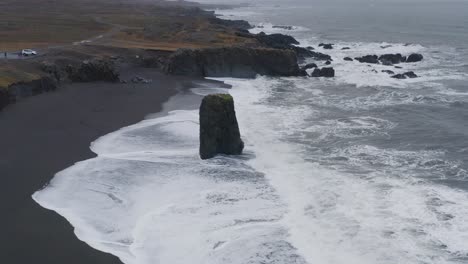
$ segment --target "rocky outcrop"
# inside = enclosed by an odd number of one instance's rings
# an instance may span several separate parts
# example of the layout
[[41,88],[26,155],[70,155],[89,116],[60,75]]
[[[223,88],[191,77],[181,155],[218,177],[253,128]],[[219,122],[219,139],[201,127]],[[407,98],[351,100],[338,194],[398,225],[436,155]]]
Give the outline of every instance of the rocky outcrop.
[[342,60],[349,61],[353,61],[353,59],[349,57],[346,57]]
[[300,69],[305,70],[311,69],[313,68],[317,68],[318,66],[314,63],[310,63],[305,65]]
[[105,60],[94,60],[90,61],[86,60],[81,63],[77,68],[71,65],[66,66],[65,70],[67,74],[69,79],[74,82],[83,82],[104,81],[115,82],[119,81],[119,74],[117,71],[113,62]]
[[380,56],[374,55],[368,55],[356,58],[354,58],[360,62],[364,63],[368,63],[375,64],[381,63],[384,65],[392,65],[401,63],[406,62],[418,62],[422,60],[423,59],[423,55],[419,54],[412,54],[407,57],[398,53],[396,54],[385,54]]
[[381,72],[393,75],[394,74],[395,74],[393,71],[389,70],[382,70]]
[[363,63],[377,64],[379,63],[377,55],[365,55],[367,56],[357,57],[354,59],[358,61],[360,62]]
[[211,23],[220,25],[225,26],[231,28],[242,30],[248,30],[253,28],[253,26],[248,22],[244,20],[228,20],[222,19],[215,17],[214,17],[209,20]]
[[282,49],[287,49],[291,48],[293,44],[298,45],[296,44],[300,44],[296,39],[291,36],[282,34],[266,34],[262,32],[254,36],[261,44],[271,48]]
[[0,110],[4,108],[7,105],[15,102],[21,99],[28,97],[55,90],[57,89],[57,84],[55,80],[50,77],[42,77],[33,81],[25,82],[19,82],[11,85],[6,88],[0,88]]
[[280,34],[274,34],[268,35],[262,32],[254,36],[262,45],[270,48],[279,49],[285,49],[292,50],[297,54],[298,59],[302,60],[306,58],[312,58],[316,60],[332,60],[329,55],[318,52],[313,51],[313,47],[306,47],[308,48],[294,46],[300,44],[296,39],[288,35]]
[[418,62],[423,60],[423,55],[419,54],[411,54],[411,56],[410,54],[406,60],[407,63]]
[[315,60],[328,61],[332,61],[332,59],[330,55],[325,54],[318,52],[313,51],[306,48],[298,47],[294,46],[292,49],[296,52],[298,59],[302,60],[306,58],[311,58]]
[[289,30],[293,30],[295,28],[292,26],[279,25],[275,25],[271,27],[277,29]]
[[1,110],[7,105],[10,103],[10,96],[7,89],[1,88],[0,89],[0,110]]
[[324,49],[333,49],[333,44],[329,44],[321,43],[320,42],[319,47],[322,47]]
[[405,57],[398,53],[399,54],[386,54],[379,56],[378,60],[383,64],[386,65],[391,65],[400,63],[406,61],[406,57]]
[[299,68],[295,51],[287,50],[260,48],[232,47],[224,48],[188,49],[179,50],[170,56],[167,64],[165,68],[165,73],[176,75],[182,75],[204,77],[225,77],[254,78],[257,74],[269,76],[302,76],[305,74]]
[[61,68],[56,64],[52,62],[48,61],[43,61],[40,66],[42,71],[48,74],[49,74],[50,77],[54,79],[58,82],[60,82],[64,79],[65,75],[65,74]]
[[336,76],[335,75],[335,70],[331,67],[325,67],[321,69],[316,68],[311,75],[313,77],[328,77],[328,78]]
[[209,95],[203,98],[200,108],[199,116],[200,120],[200,147],[199,152],[201,159],[207,159],[212,158],[218,154],[234,155],[238,155],[242,154],[244,144],[241,138],[234,107],[234,101],[231,95],[225,94],[215,94],[213,95]]
[[399,79],[415,78],[419,77],[412,71],[408,72],[406,72],[402,74],[398,74],[391,76],[392,78]]

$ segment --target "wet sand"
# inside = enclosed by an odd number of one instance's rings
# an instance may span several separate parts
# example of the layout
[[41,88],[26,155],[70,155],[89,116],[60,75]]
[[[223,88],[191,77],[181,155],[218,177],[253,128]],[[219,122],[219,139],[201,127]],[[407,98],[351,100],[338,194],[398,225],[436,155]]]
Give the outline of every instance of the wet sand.
[[[90,143],[101,136],[141,120],[148,114],[160,111],[164,102],[179,91],[192,84],[190,79],[170,77],[148,70],[140,69],[137,75],[154,80],[151,84],[127,84],[93,83],[68,85],[57,91],[25,99],[4,109],[0,114],[0,175],[1,179],[0,192],[0,226],[1,230],[0,243],[0,255],[1,263],[21,264],[39,263],[48,264],[95,264],[121,263],[116,257],[93,249],[83,242],[79,241],[74,234],[72,226],[62,217],[54,212],[46,210],[33,201],[31,195],[46,184],[55,174],[79,161],[95,157],[89,148]],[[127,72],[128,77],[133,73]]]

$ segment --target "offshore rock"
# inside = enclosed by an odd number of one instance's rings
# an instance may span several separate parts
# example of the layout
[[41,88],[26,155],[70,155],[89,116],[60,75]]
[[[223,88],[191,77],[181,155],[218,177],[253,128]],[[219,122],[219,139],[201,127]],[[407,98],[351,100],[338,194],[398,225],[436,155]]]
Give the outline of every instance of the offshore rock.
[[269,76],[302,76],[305,74],[299,68],[295,52],[291,50],[286,50],[262,48],[232,47],[227,47],[223,48],[191,49],[182,49],[177,51],[169,57],[165,70],[167,74],[192,76],[201,77],[226,77],[249,78],[254,78],[257,74]]
[[423,55],[419,54],[411,54],[411,56],[410,54],[406,60],[407,63],[416,62],[422,61],[423,59]]
[[391,78],[400,79],[415,78],[419,77],[412,71],[408,72],[406,72],[402,74],[398,74],[391,76]]
[[305,65],[300,69],[305,70],[311,69],[313,68],[317,68],[318,66],[314,63],[310,63]]
[[331,67],[325,67],[321,69],[316,68],[311,75],[313,77],[328,77],[328,78],[336,76],[335,75],[335,70]]
[[324,49],[333,49],[333,44],[329,44],[321,43],[320,42],[319,47],[322,47]]
[[378,60],[382,62],[382,64],[387,65],[391,65],[400,63],[406,61],[406,57],[405,57],[398,53],[399,54],[386,54],[379,56]]
[[204,97],[201,104],[199,113],[200,123],[200,147],[199,152],[201,159],[208,159],[212,158],[218,154],[234,155],[238,155],[242,154],[244,144],[241,138],[234,107],[234,101],[231,95],[227,94],[212,94]]
[[357,57],[354,59],[362,63],[366,63],[377,64],[379,63],[377,55],[365,55],[367,56]]

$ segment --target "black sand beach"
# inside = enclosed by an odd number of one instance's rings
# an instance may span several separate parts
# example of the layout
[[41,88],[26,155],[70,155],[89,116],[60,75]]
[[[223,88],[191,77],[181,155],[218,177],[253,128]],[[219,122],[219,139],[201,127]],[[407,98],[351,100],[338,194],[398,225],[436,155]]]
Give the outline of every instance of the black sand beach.
[[91,158],[96,155],[89,150],[90,143],[101,136],[143,119],[146,115],[162,110],[162,104],[186,85],[191,83],[189,79],[171,77],[141,69],[138,74],[154,81],[150,84],[128,84],[96,83],[73,84],[53,92],[29,98],[9,106],[0,113],[0,147],[2,154],[0,158],[0,172],[2,183],[0,187],[0,209],[2,213],[0,220],[1,233],[0,244],[0,258],[2,263],[17,264],[35,263],[58,264],[92,264],[121,263],[116,257],[95,250],[77,239],[70,224],[63,218],[54,212],[46,210],[34,202],[31,195],[46,184],[55,174],[79,161]]

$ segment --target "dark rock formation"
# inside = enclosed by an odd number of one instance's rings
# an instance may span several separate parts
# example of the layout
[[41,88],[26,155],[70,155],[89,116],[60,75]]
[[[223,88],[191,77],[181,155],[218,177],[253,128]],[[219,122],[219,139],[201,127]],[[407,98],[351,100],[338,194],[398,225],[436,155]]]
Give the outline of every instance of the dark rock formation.
[[300,69],[306,70],[314,68],[315,68],[319,67],[314,63],[311,63],[307,64]]
[[333,49],[333,44],[327,44],[321,43],[320,42],[319,47],[322,47],[324,49]]
[[3,88],[0,88],[0,110],[1,110],[7,105],[10,103],[10,96],[7,89]]
[[311,50],[315,50],[312,46],[308,46],[307,48],[306,46],[306,49]]
[[305,74],[299,68],[295,51],[287,50],[257,48],[232,47],[226,48],[188,49],[181,49],[171,55],[165,68],[165,72],[169,74],[205,77],[225,77],[254,78],[257,74],[271,76],[302,76]]
[[47,61],[43,61],[40,66],[42,71],[48,74],[49,74],[50,77],[54,79],[58,82],[61,82],[64,78],[65,74],[63,71],[59,66],[52,62]]
[[334,77],[335,75],[335,70],[331,67],[325,67],[321,69],[316,68],[311,75],[313,77]]
[[231,28],[243,30],[248,30],[254,28],[249,22],[242,20],[228,20],[222,19],[215,17],[214,17],[209,20],[211,23],[225,26]]
[[406,61],[407,63],[418,62],[423,60],[423,55],[419,54],[413,54],[409,55]]
[[379,56],[378,60],[381,61],[382,64],[387,65],[391,65],[400,63],[406,61],[406,57],[405,57],[400,54],[386,54]]
[[409,78],[417,78],[418,77],[413,71],[409,71],[411,72],[407,72],[403,74]]
[[28,97],[55,90],[57,89],[57,84],[55,80],[50,77],[41,77],[41,78],[28,82],[21,82],[13,84],[6,88],[0,88],[0,110],[7,105],[15,102],[21,99]]
[[326,65],[330,65],[331,64],[331,60],[330,62],[329,60],[325,62]]
[[391,76],[392,78],[399,79],[416,78],[418,77],[414,72],[410,71],[411,72],[407,72],[402,74],[398,74]]
[[276,25],[275,25],[271,28],[280,29],[288,30],[292,30],[295,28],[292,26]]
[[255,37],[260,43],[266,45],[267,47],[281,49],[289,49],[294,44],[296,45],[300,43],[296,40],[296,39],[291,36],[286,35],[282,34],[270,34],[268,35],[263,32],[259,33]]
[[350,47],[344,47],[340,50],[350,50]]
[[298,59],[302,62],[306,59],[305,58],[313,57],[315,52],[312,51],[308,49],[301,47],[295,46],[291,46],[289,49],[294,51],[296,54]]
[[234,155],[238,155],[242,154],[244,144],[241,138],[234,107],[234,101],[231,95],[225,94],[215,94],[213,95],[209,95],[203,98],[200,108],[200,147],[199,152],[201,159],[208,159],[213,157],[218,154]]
[[312,58],[316,60],[319,60],[332,61],[332,59],[330,55],[324,54],[319,52],[309,51],[306,57]]
[[119,81],[119,73],[116,71],[115,66],[111,61],[103,60],[94,60],[90,61],[84,61],[77,67],[73,67],[72,65],[68,65],[65,70],[70,80],[76,82],[83,82],[104,81],[115,82]]
[[344,60],[347,61],[353,61],[353,59],[349,57],[345,57]]
[[367,55],[365,56],[361,57],[357,57],[354,59],[362,63],[366,63],[377,64],[379,63],[377,55]]
[[383,73],[392,74],[392,75],[395,74],[393,71],[389,70],[382,70]]

